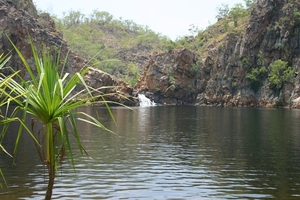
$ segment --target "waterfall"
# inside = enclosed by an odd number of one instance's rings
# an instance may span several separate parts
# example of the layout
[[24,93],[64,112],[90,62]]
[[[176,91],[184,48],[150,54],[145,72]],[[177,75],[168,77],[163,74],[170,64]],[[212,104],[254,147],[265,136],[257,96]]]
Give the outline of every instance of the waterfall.
[[143,94],[138,94],[138,98],[140,103],[140,106],[145,106],[143,107],[148,106],[156,106],[156,103],[152,101]]

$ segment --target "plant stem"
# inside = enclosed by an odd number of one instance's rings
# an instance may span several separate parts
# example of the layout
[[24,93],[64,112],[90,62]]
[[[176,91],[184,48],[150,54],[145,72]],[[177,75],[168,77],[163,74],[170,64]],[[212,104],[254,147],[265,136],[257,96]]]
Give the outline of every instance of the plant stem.
[[51,200],[54,183],[55,177],[55,167],[56,166],[52,165],[53,166],[49,165],[49,177],[47,190],[45,198],[45,200]]
[[46,126],[46,133],[45,131],[46,137],[46,154],[47,152],[46,159],[48,160],[46,160],[48,167],[49,178],[47,190],[45,198],[45,200],[50,200],[52,196],[53,187],[54,183],[55,175],[55,158],[54,145],[53,130],[52,123],[47,123]]

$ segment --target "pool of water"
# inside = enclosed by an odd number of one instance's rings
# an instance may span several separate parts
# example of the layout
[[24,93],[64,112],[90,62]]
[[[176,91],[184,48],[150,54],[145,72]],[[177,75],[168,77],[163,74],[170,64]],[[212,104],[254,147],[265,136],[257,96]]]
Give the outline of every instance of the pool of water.
[[[300,199],[300,110],[276,109],[228,108],[194,107],[143,107],[130,109],[120,108],[111,109],[117,121],[117,127],[112,121],[104,108],[86,107],[83,111],[96,116],[97,111],[104,125],[114,131],[116,135],[79,122],[82,144],[91,158],[82,155],[74,149],[75,161],[75,170],[66,162],[62,164],[55,183],[53,193],[53,199],[275,199]],[[30,138],[24,133],[17,157],[16,165],[12,165],[12,160],[1,152],[0,157],[1,161],[0,165],[6,177],[8,184],[8,189],[0,189],[0,199],[43,199],[47,185],[47,171],[40,162],[33,144]],[[10,137],[5,139],[4,144],[12,152],[16,125],[10,131]]]

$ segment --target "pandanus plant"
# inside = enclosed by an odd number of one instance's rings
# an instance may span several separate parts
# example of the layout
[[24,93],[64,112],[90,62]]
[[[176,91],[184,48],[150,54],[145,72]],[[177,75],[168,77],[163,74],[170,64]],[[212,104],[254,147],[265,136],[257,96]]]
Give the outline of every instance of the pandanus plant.
[[[14,95],[12,90],[8,90],[8,86],[9,84],[18,73],[19,72],[15,72],[9,75],[5,75],[2,71],[5,70],[5,66],[8,61],[9,61],[10,57],[9,55],[4,56],[4,54],[1,54],[0,57],[0,109],[1,107],[0,114],[0,125],[2,126],[2,130],[0,133],[0,150],[1,150],[9,156],[14,157],[3,147],[2,142],[3,140],[8,127],[11,122],[16,121],[20,122],[20,125],[24,127],[34,140],[36,142],[35,138],[31,132],[27,127],[23,121],[17,117],[16,116],[16,111],[11,114],[8,112],[10,104],[15,99],[25,94],[20,94],[16,96]],[[2,170],[0,168],[0,176],[7,187],[7,185]],[[3,187],[2,183],[0,181],[0,187]],[[1,108],[6,108],[7,109],[3,109]]]
[[[107,129],[94,117],[83,112],[77,110],[86,104],[101,103],[105,105],[110,113],[113,121],[115,122],[108,105],[100,91],[90,88],[85,82],[83,78],[84,75],[90,68],[85,68],[80,72],[74,74],[64,73],[64,68],[67,57],[61,62],[59,51],[56,56],[51,55],[48,50],[43,50],[39,53],[31,41],[30,42],[36,69],[36,75],[22,54],[15,45],[11,42],[13,46],[23,63],[30,78],[29,80],[24,80],[17,72],[18,81],[12,79],[5,84],[6,89],[9,93],[11,99],[17,106],[15,110],[23,112],[22,117],[22,122],[25,122],[26,117],[29,113],[34,119],[31,124],[31,130],[32,134],[36,130],[34,139],[41,161],[47,166],[49,178],[45,199],[51,199],[56,173],[60,162],[64,155],[69,159],[72,166],[74,166],[72,147],[70,137],[74,136],[77,142],[77,146],[82,154],[87,153],[82,146],[79,135],[76,122],[78,120],[94,125],[100,128],[112,132]],[[20,126],[16,140],[14,155],[17,153],[18,146],[24,126]],[[81,91],[76,90],[78,85],[81,85]],[[40,128],[36,129],[37,124],[41,124]]]
[[[8,76],[4,79],[1,80],[0,85],[1,90],[0,91],[0,108],[5,105],[9,102],[9,98],[7,95],[3,95],[2,90],[3,88],[5,91],[5,84],[15,75],[13,74],[9,76]],[[1,54],[0,57],[0,70],[2,70],[10,58],[9,56],[4,56],[4,54]],[[2,145],[3,135],[4,131],[3,130],[0,134],[0,149],[8,155],[12,157],[6,150]],[[1,111],[0,109],[0,124],[2,125],[9,121],[7,119],[4,112],[4,116]],[[2,171],[0,168],[0,176],[5,184],[7,185]],[[0,188],[4,187],[3,186],[1,182],[0,183]],[[1,72],[0,74],[1,78],[3,75]]]

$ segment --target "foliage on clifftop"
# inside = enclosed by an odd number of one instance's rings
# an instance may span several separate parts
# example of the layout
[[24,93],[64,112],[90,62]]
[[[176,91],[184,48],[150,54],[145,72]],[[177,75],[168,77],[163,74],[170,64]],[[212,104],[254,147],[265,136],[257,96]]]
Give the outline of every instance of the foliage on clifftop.
[[[222,15],[223,18],[203,31],[192,25],[190,30],[191,36],[186,36],[180,37],[173,41],[167,37],[153,31],[146,26],[139,25],[131,20],[115,19],[112,15],[107,12],[95,10],[88,16],[78,11],[71,11],[67,13],[61,18],[52,16],[58,29],[63,33],[64,39],[68,41],[72,49],[76,51],[79,55],[93,62],[95,66],[108,73],[124,80],[133,85],[143,71],[145,66],[149,59],[149,55],[154,52],[164,52],[179,47],[184,47],[199,53],[204,54],[210,48],[212,44],[220,46],[225,36],[236,31],[238,33],[244,30],[244,25],[249,16],[249,8],[244,8],[242,4],[238,4],[231,8],[226,15]],[[45,14],[40,12],[40,16]]]
[[177,45],[181,45],[200,54],[204,58],[207,54],[210,49],[215,48],[222,48],[226,42],[227,36],[231,35],[240,36],[245,32],[246,28],[247,21],[249,20],[250,14],[252,8],[255,4],[256,0],[245,0],[246,7],[240,3],[236,4],[231,8],[229,8],[228,4],[223,4],[216,8],[218,13],[216,17],[218,20],[216,23],[211,25],[204,30],[200,30],[196,27],[192,25],[191,26],[190,32],[196,36],[186,37],[182,37],[176,41]]
[[[173,44],[171,40],[165,36],[154,32],[146,26],[142,26],[137,24],[131,20],[115,19],[112,15],[107,12],[94,10],[92,14],[87,16],[78,11],[71,11],[65,14],[62,18],[52,17],[54,19],[56,26],[63,34],[65,40],[67,40],[72,49],[76,51],[81,56],[91,61],[96,67],[129,83],[134,84],[137,80],[139,74],[143,72],[143,68],[148,60],[149,55],[153,52],[163,52],[170,48],[173,48]],[[40,13],[40,15],[45,15],[44,13]]]
[[236,4],[231,8],[224,3],[217,8],[217,22],[211,25],[204,30],[200,30],[195,25],[191,25],[190,36],[183,36],[173,41],[166,37],[154,32],[147,27],[138,25],[129,20],[116,19],[108,13],[96,11],[87,17],[78,12],[70,12],[61,19],[55,18],[56,24],[70,45],[71,49],[75,49],[81,57],[92,58],[96,66],[105,71],[132,84],[133,84],[150,61],[155,55],[162,56],[168,51],[182,46],[196,54],[197,65],[195,85],[197,82],[199,105],[212,104],[219,105],[219,103],[226,105],[246,105],[250,106],[259,105],[271,105],[276,98],[287,104],[294,98],[298,98],[300,94],[298,72],[299,74],[299,42],[300,6],[297,0],[284,1],[278,0],[244,0],[244,4]]

